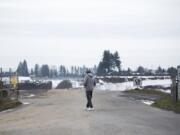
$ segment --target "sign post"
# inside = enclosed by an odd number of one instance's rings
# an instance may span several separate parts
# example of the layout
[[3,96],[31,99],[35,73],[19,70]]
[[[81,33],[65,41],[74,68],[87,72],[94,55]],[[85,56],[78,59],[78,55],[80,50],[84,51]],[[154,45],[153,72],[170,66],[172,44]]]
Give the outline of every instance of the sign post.
[[177,74],[178,72],[177,79],[178,83],[177,81],[178,85],[177,83],[178,87],[177,85],[178,93],[178,100],[180,100],[180,66],[178,66],[177,69]]
[[0,89],[3,89],[3,85],[2,78],[2,68],[0,68]]
[[2,68],[0,68],[0,81],[2,81]]
[[134,78],[133,83],[134,86],[138,88],[141,88],[142,86],[142,79],[140,78]]

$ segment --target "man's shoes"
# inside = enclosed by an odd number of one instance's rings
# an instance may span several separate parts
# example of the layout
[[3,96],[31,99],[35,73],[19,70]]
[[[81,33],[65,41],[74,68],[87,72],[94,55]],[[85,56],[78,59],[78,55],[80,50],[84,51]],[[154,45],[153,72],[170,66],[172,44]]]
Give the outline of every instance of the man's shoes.
[[90,111],[90,110],[89,106],[87,109],[86,107],[86,111]]
[[93,106],[91,109],[90,107],[90,111],[94,111],[94,110]]
[[87,109],[86,107],[86,111],[94,111],[94,108],[92,108],[88,107]]

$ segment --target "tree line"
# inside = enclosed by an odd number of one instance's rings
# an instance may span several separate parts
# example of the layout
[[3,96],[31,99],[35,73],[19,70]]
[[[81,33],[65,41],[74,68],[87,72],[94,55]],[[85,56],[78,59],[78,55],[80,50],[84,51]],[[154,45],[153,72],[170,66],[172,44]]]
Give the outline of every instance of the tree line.
[[55,66],[51,66],[51,68],[48,64],[38,65],[40,64],[35,64],[34,68],[31,68],[29,71],[28,68],[27,63],[25,59],[24,61],[19,63],[17,70],[17,74],[20,76],[26,76],[43,77],[48,77],[52,78],[61,77],[79,77],[84,76],[85,73],[87,69],[90,69],[95,73],[97,69],[96,70],[96,66],[95,66],[92,68],[88,68],[85,66],[72,66],[69,68],[65,67],[64,65],[60,65],[58,68]]
[[[85,66],[72,66],[69,68],[63,65],[58,66],[60,67],[52,66],[50,67],[49,65],[45,64],[41,65],[37,64],[35,64],[34,68],[29,69],[28,66],[27,61],[25,60],[19,63],[19,64],[16,71],[19,76],[25,76],[44,77],[48,77],[52,78],[59,77],[79,77],[84,76],[87,69],[89,69],[95,74],[99,76],[129,76],[140,75],[145,76],[158,75],[165,75],[176,76],[177,74],[177,69],[174,67],[170,67],[167,69],[163,68],[159,66],[156,70],[149,69],[142,66],[140,66],[135,70],[131,70],[133,69],[129,68],[126,70],[122,69],[122,61],[121,61],[119,53],[116,51],[113,53],[108,50],[104,50],[101,60],[96,68],[96,64],[93,68],[88,68]],[[10,70],[9,72],[5,72],[1,73],[1,76],[8,76],[10,75],[12,71]]]
[[140,66],[135,70],[131,70],[133,69],[129,68],[126,70],[122,70],[121,67],[121,62],[119,54],[116,50],[115,53],[110,52],[109,50],[105,50],[103,53],[102,59],[99,64],[97,70],[97,75],[102,76],[116,75],[117,76],[121,75],[122,76],[132,76],[136,75],[149,76],[158,75],[160,76],[165,75],[176,76],[177,74],[177,69],[174,67],[170,67],[167,69],[165,69],[159,66],[156,70],[149,69],[142,66]]

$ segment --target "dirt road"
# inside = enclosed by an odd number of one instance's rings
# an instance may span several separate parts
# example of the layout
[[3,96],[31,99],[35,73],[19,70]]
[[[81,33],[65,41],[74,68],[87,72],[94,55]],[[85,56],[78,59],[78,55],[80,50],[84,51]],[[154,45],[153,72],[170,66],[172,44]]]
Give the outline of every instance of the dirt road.
[[122,93],[120,92],[96,91],[94,95],[95,112],[90,112],[84,111],[85,103],[84,91],[80,90],[52,90],[43,95],[28,99],[24,99],[23,103],[24,102],[29,102],[30,104],[19,108],[9,112],[0,112],[0,135],[180,135],[180,115],[148,106],[140,102],[131,100],[125,97],[121,97]]

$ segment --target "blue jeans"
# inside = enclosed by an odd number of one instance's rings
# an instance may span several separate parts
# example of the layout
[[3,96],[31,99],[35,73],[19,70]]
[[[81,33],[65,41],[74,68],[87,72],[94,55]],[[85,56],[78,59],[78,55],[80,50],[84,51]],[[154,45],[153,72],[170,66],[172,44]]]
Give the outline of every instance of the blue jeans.
[[92,99],[93,91],[86,91],[87,103],[86,107],[88,108],[90,108],[88,107],[93,108],[92,101]]

